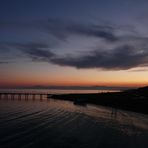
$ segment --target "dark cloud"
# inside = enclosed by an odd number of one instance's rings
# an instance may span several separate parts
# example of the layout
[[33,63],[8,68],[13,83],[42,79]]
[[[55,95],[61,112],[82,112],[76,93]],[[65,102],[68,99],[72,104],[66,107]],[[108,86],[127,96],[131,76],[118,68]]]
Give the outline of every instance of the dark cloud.
[[[70,56],[61,57],[57,55],[51,51],[49,46],[45,44],[39,43],[28,43],[26,44],[14,43],[12,44],[7,45],[7,47],[15,48],[15,49],[20,51],[26,56],[32,59],[33,61],[38,62],[46,62],[59,65],[62,66],[67,66],[74,67],[80,69],[84,69],[93,68],[107,70],[127,70],[132,68],[141,67],[147,67],[148,65],[148,46],[142,46],[141,44],[133,46],[134,45],[126,45],[118,46],[114,48],[110,49],[103,49],[101,50],[99,49],[92,51],[88,54],[83,55],[78,57]],[[3,63],[1,62],[1,64],[5,64]]]
[[9,62],[0,61],[0,64],[8,64]]
[[129,46],[127,46],[129,45],[120,47],[110,50],[98,51],[94,51],[94,52],[87,55],[76,58],[70,57],[59,58],[55,58],[51,59],[51,62],[62,66],[69,66],[77,68],[96,68],[108,70],[125,70],[136,67],[144,66],[148,66],[148,53],[146,50],[141,52],[136,49],[135,47]]
[[108,41],[117,41],[118,39],[113,32],[114,31],[108,28],[109,27],[104,27],[95,25],[85,26],[81,25],[83,26],[76,25],[78,26],[71,26],[67,29],[73,33],[74,33],[82,35],[90,36],[95,37],[102,38]]
[[[73,55],[69,56],[61,57],[56,54],[57,53],[52,52],[53,45],[48,45],[44,43],[0,43],[0,53],[3,53],[5,51],[21,51],[22,55],[30,58],[36,62],[46,62],[63,66],[69,66],[77,68],[94,68],[108,70],[125,70],[138,67],[148,67],[148,38],[139,36],[137,34],[131,35],[125,36],[127,35],[119,36],[115,35],[116,29],[109,25],[105,25],[83,24],[63,21],[56,19],[51,19],[47,22],[43,22],[45,21],[37,22],[41,25],[35,25],[36,27],[39,26],[46,31],[57,37],[61,39],[66,39],[70,34],[83,35],[89,37],[94,37],[103,39],[110,42],[106,42],[106,49],[100,49],[98,45],[98,49],[90,49],[90,53],[82,55],[78,57],[74,57]],[[0,64],[4,64],[1,61]],[[108,45],[113,45],[111,47]]]
[[48,61],[49,59],[50,58],[54,56],[55,54],[50,51],[50,47],[51,48],[49,45],[42,43],[1,43],[0,45],[2,45],[2,46],[5,50],[10,51],[16,52],[19,51],[21,52],[23,56],[26,56],[30,58],[35,61]]
[[63,21],[56,19],[50,19],[49,18],[47,27],[49,32],[57,37],[61,39],[65,38],[69,35],[73,34],[86,36],[89,37],[95,37],[105,39],[106,41],[110,41],[113,42],[118,40],[118,36],[117,38],[115,34],[114,35],[114,30],[112,26],[106,25],[95,25],[90,23],[86,24],[67,21]]
[[42,21],[22,22],[24,21],[19,22],[15,22],[7,21],[8,22],[2,21],[0,23],[0,28],[2,29],[6,28],[7,29],[11,29],[15,30],[16,29],[17,31],[21,29],[21,30],[25,30],[34,31],[34,30],[39,31],[48,32],[49,34],[54,36],[62,40],[66,39],[67,37],[74,34],[77,35],[91,37],[101,38],[107,41],[113,42],[118,40],[118,38],[115,34],[114,31],[114,27],[108,24],[109,25],[101,25],[90,23],[85,24],[83,23],[74,22],[70,21],[66,21],[58,19],[48,19],[48,21],[44,20]]
[[50,61],[48,60],[54,56],[56,55],[50,51],[36,48],[36,49],[31,48],[33,49],[28,49],[24,50],[24,54],[25,53],[31,58],[33,59],[31,60],[38,61]]
[[15,47],[21,51],[26,55],[30,57],[32,60],[39,61],[48,61],[49,59],[50,58],[54,56],[54,53],[51,52],[49,48],[50,48],[49,45],[48,45],[41,43],[29,43],[27,44],[14,44]]
[[133,69],[128,72],[148,72],[148,69],[146,68],[141,68],[143,69],[139,68],[141,69]]

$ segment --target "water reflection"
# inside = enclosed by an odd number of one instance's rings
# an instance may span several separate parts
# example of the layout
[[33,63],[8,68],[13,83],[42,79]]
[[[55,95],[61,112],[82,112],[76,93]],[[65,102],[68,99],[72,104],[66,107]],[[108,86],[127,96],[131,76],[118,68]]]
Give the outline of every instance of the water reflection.
[[85,106],[76,105],[67,101],[51,100],[11,100],[7,100],[0,100],[0,147],[3,148],[4,147],[9,148],[30,147],[30,148],[34,147],[69,148],[77,147],[86,148],[110,147],[117,148],[115,147],[123,148],[121,147],[132,148],[148,148],[148,116],[136,113],[122,111],[120,110],[98,106],[89,105]]

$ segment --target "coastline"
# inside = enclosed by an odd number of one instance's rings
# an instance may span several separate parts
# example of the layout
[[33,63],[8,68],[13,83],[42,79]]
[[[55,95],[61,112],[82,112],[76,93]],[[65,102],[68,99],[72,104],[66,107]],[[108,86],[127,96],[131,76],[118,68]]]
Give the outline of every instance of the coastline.
[[64,100],[72,101],[77,105],[81,105],[92,104],[106,106],[124,110],[136,112],[146,114],[148,114],[148,87],[142,87],[144,88],[133,89],[135,90],[130,90],[119,92],[115,92],[99,93],[95,93],[89,94],[91,93],[79,94],[66,94],[54,95],[50,96],[50,98]]

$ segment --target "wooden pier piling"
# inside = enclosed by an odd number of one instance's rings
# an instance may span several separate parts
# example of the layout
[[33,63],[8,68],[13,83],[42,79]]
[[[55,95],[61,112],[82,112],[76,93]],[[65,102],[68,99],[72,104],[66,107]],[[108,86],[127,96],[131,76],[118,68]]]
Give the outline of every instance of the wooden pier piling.
[[8,100],[9,99],[13,100],[17,98],[19,100],[25,99],[26,100],[31,99],[35,100],[36,99],[43,100],[44,96],[48,97],[47,96],[50,94],[46,93],[33,93],[27,92],[23,93],[25,92],[20,93],[19,91],[19,93],[15,92],[16,93],[8,92],[3,92],[5,93],[1,92],[0,93],[0,99],[4,99]]

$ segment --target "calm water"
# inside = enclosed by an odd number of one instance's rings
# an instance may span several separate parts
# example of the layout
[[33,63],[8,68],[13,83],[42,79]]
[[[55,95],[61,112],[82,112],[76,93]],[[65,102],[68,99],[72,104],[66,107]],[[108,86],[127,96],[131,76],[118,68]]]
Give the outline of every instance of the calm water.
[[57,94],[62,94],[77,93],[94,93],[109,92],[116,92],[120,90],[67,90],[53,89],[0,89],[0,92],[29,92],[38,93],[42,93]]
[[119,110],[117,111],[110,108],[104,108],[106,107],[88,105],[84,107],[75,105],[71,102],[55,100],[48,100],[44,99],[43,101],[35,100],[19,100],[17,99],[13,100],[7,99],[9,100],[0,99],[0,148],[108,148],[148,148],[148,116],[146,115],[123,111]]

